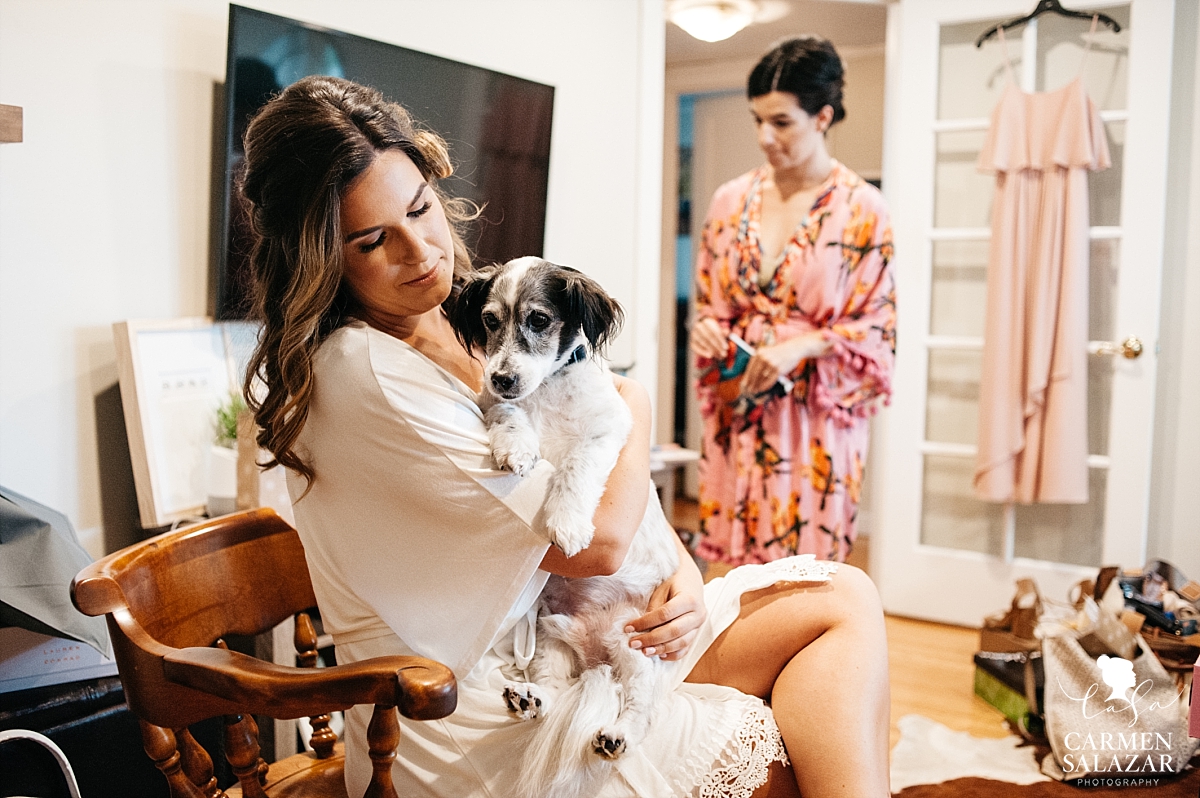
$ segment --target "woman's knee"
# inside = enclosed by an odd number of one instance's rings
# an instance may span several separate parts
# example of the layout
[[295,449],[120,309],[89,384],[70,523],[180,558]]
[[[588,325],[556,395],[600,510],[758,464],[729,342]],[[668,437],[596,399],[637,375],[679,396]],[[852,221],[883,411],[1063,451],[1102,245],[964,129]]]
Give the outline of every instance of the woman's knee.
[[758,615],[757,610],[769,607],[768,612],[772,620],[771,627],[779,635],[778,639],[798,642],[801,648],[835,628],[851,625],[859,627],[877,624],[882,630],[882,606],[876,586],[865,572],[854,566],[839,564],[838,570],[832,574],[828,583],[801,585],[779,584],[751,603],[743,605],[743,611],[750,610],[749,615]]
[[837,572],[832,575],[831,580],[836,606],[846,611],[847,616],[852,618],[881,617],[883,613],[881,601],[877,587],[871,578],[860,568],[843,563],[839,565]]

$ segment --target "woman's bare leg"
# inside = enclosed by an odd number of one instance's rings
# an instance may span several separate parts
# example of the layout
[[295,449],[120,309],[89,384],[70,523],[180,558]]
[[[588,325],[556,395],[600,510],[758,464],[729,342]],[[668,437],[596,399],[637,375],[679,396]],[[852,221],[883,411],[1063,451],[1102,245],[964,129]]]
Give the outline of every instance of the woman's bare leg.
[[[687,681],[728,685],[770,701],[791,761],[795,782],[804,798],[886,798],[888,794],[889,689],[885,627],[879,597],[873,584],[863,571],[843,564],[829,582],[801,586],[784,584],[744,595],[739,619],[717,639],[690,674]],[[759,795],[786,795],[780,776],[784,771],[776,767]]]

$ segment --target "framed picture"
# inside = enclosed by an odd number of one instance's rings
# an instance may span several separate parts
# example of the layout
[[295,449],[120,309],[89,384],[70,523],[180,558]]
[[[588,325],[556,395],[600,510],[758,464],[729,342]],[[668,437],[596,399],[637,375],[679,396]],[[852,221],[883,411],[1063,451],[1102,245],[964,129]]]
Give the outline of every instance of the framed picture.
[[155,528],[204,515],[207,494],[207,472],[209,453],[216,439],[217,409],[229,400],[232,392],[240,392],[244,373],[257,338],[258,325],[250,322],[214,322],[207,318],[184,318],[171,320],[130,320],[113,324],[119,381],[142,527]]

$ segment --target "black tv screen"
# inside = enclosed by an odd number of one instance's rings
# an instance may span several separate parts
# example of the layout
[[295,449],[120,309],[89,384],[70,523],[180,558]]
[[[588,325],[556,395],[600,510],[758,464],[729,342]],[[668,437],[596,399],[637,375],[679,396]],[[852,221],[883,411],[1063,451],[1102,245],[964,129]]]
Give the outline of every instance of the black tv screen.
[[478,262],[498,262],[525,255],[542,255],[543,249],[554,87],[475,66],[231,4],[225,94],[224,192],[219,213],[215,218],[213,271],[210,281],[210,311],[219,320],[245,318],[249,311],[251,237],[247,216],[235,187],[244,158],[242,138],[250,118],[270,97],[302,77],[317,74],[341,77],[378,88],[388,99],[403,104],[417,122],[446,138],[456,173],[440,185],[450,195],[469,199],[485,208],[466,238]]

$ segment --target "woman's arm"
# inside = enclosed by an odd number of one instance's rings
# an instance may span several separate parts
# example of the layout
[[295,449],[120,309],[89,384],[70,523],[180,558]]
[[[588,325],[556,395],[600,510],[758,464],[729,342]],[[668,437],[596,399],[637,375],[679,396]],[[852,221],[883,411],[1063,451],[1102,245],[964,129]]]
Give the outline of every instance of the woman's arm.
[[838,317],[830,321],[828,329],[822,331],[831,345],[828,355],[814,361],[814,373],[807,396],[809,406],[821,412],[831,413],[836,420],[848,422],[855,417],[864,417],[875,399],[890,397],[892,372],[895,358],[896,306],[892,233],[887,206],[876,191],[864,191],[857,208],[852,204],[851,218],[842,235],[842,268],[847,271],[846,303]]
[[875,397],[890,395],[890,379],[894,358],[896,313],[894,277],[891,262],[893,252],[891,230],[886,203],[872,191],[852,200],[851,220],[841,232],[841,259],[827,265],[845,272],[844,300],[839,300],[840,313],[817,329],[757,350],[747,367],[742,389],[751,394],[768,390],[781,374],[788,375],[799,385],[811,365],[805,400],[812,406],[841,418],[862,414]]
[[706,221],[695,265],[695,291],[696,321],[691,330],[690,347],[695,354],[705,358],[719,358],[725,355],[728,341],[727,332],[712,314],[713,256],[710,243],[712,222]]
[[619,569],[646,511],[650,481],[649,461],[651,414],[648,394],[641,385],[630,379],[613,376],[618,392],[629,407],[633,417],[632,429],[606,484],[606,488],[593,518],[595,532],[592,541],[586,549],[569,558],[552,545],[541,562],[541,569],[564,577],[583,577],[613,574]]
[[631,647],[642,650],[646,655],[673,661],[681,658],[695,639],[698,630],[708,616],[703,596],[704,590],[703,578],[689,551],[676,536],[676,544],[681,563],[675,574],[657,587],[649,601],[646,614],[632,621],[625,628],[626,633],[645,632],[630,638]]
[[727,322],[718,321],[723,317],[728,318],[728,312],[716,282],[716,261],[722,255],[717,250],[729,244],[720,240],[727,225],[721,217],[727,210],[729,189],[723,185],[714,195],[701,232],[694,271],[695,322],[691,330],[690,347],[693,353],[703,358],[715,359],[724,357],[728,346],[728,335]]

